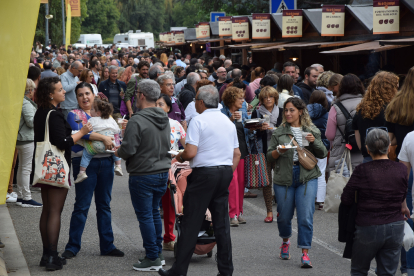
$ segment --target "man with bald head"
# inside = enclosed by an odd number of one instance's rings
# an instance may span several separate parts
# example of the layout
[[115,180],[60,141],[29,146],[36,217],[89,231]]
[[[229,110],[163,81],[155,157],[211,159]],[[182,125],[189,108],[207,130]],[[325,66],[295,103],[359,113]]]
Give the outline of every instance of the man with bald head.
[[110,65],[113,66],[119,67],[119,65],[116,59],[112,59]]
[[65,97],[65,101],[61,103],[62,111],[66,119],[70,111],[79,107],[78,106],[75,90],[77,84],[81,83],[78,78],[83,69],[83,64],[79,61],[74,61],[71,65],[68,71],[64,73],[60,76],[63,89],[66,91]]
[[219,67],[216,72],[218,78],[214,81],[216,85],[217,90],[220,91],[221,88],[224,84],[227,78],[227,72],[225,68],[223,67]]
[[164,74],[164,68],[156,64],[152,66],[151,67],[149,70],[149,78],[156,81],[159,76]]

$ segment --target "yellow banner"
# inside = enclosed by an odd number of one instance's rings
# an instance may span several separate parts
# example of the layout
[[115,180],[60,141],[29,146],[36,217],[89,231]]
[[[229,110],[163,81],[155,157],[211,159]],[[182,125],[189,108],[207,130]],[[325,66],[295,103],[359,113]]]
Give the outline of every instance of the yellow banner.
[[69,43],[70,45],[71,29],[71,7],[69,3],[68,6],[67,13],[66,30],[66,35],[65,44],[66,50],[67,50]]
[[74,17],[80,17],[81,15],[81,11],[80,0],[66,0],[66,15],[68,12],[68,5],[72,6],[71,7],[71,16]]
[[7,64],[10,66],[0,66],[0,81],[2,85],[0,96],[1,107],[0,112],[0,118],[2,123],[0,131],[0,204],[4,204],[6,197],[17,137],[28,70],[30,55],[36,27],[40,4],[40,0],[23,0],[19,1],[2,1],[0,12],[0,26],[8,26],[0,29],[0,36],[3,40],[0,44],[0,51],[2,54],[2,64]]

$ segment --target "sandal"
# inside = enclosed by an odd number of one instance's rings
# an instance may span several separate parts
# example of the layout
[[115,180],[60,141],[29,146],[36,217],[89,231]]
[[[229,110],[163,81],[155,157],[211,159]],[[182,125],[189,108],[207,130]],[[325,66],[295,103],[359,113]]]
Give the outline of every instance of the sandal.
[[273,221],[273,216],[271,217],[266,217],[264,221],[266,223],[272,223]]

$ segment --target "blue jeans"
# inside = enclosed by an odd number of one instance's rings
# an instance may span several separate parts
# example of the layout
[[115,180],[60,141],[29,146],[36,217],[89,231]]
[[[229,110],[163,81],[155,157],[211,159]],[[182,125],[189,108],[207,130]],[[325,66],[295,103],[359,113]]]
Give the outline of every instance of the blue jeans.
[[[94,155],[89,154],[89,153],[84,147],[80,165],[82,167],[87,168],[89,165],[94,156]],[[122,159],[118,157],[117,157],[113,154],[112,153],[112,157],[114,161],[118,161]]]
[[[406,273],[408,268],[409,269],[414,269],[414,250],[413,248],[406,252],[403,246],[401,249],[401,268],[400,266],[401,273]],[[412,207],[413,209],[412,202],[412,192],[413,174],[413,170],[411,170],[408,182],[408,188],[406,202],[407,202],[407,206],[410,210],[410,214],[412,214]],[[412,219],[408,219],[408,221],[407,221],[413,229],[413,221]]]
[[292,224],[291,222],[294,214],[295,206],[297,211],[298,235],[298,248],[310,249],[313,235],[313,217],[315,209],[315,200],[317,193],[318,185],[317,178],[311,180],[306,183],[301,183],[299,179],[300,173],[300,166],[293,166],[292,184],[290,187],[274,184],[275,198],[277,203],[277,211],[279,214],[277,221],[279,232],[279,236],[282,238],[290,238],[292,234]]
[[[101,255],[106,255],[115,249],[114,243],[114,238],[111,223],[111,210],[110,206],[112,189],[114,176],[114,167],[112,157],[92,159],[86,170],[88,178],[82,182],[75,185],[75,190],[76,196],[74,208],[70,223],[69,240],[64,250],[72,251],[75,255],[81,250],[81,239],[93,195],[95,195],[95,200],[98,229],[100,244],[100,251]],[[77,157],[72,159],[73,171],[75,178],[79,174],[81,158]]]
[[404,235],[404,221],[399,221],[381,225],[361,226],[356,226],[355,236],[353,243],[351,265],[351,276],[358,276],[367,275],[370,268],[371,261],[375,258],[377,263],[377,275],[395,275],[398,267],[400,257],[401,247]]
[[130,175],[129,180],[129,187],[131,199],[139,224],[141,234],[143,241],[143,245],[145,249],[147,258],[154,260],[158,258],[158,254],[162,252],[162,224],[159,209],[158,211],[160,200],[166,191],[168,178],[168,172],[164,173],[140,176],[134,175]]

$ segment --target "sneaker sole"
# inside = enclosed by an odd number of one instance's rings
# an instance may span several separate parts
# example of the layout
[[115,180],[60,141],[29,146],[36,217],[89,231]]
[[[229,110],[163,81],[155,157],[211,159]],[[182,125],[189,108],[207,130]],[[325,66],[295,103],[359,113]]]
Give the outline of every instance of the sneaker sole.
[[115,175],[119,176],[123,176],[123,173],[118,171],[115,171]]
[[244,221],[246,222],[240,222],[239,220],[239,224],[246,224],[248,222]]
[[21,204],[22,207],[27,208],[40,208],[44,206],[39,206],[27,204]]
[[[161,260],[161,265],[164,266],[165,266],[166,263],[165,260]],[[140,261],[137,262],[142,263]]]
[[16,205],[21,206],[22,204],[22,202],[16,202]]
[[301,268],[313,268],[312,265],[307,264],[303,264],[302,263]]
[[153,266],[145,268],[138,268],[133,266],[133,269],[139,271],[158,271],[162,268],[162,264],[161,266]]

